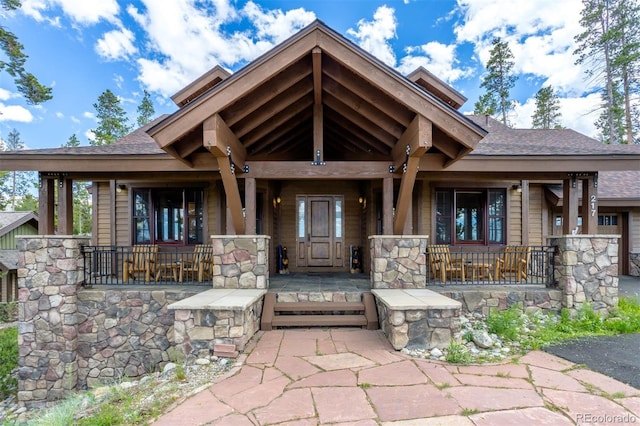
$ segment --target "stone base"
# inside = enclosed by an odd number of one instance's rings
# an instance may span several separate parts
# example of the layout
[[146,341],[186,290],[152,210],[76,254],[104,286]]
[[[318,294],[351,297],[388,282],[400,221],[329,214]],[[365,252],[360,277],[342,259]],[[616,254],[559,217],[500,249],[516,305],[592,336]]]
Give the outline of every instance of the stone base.
[[427,349],[438,348],[442,349],[448,347],[461,328],[460,319],[461,303],[425,289],[375,289],[371,291],[376,298],[380,326],[394,348],[400,350],[406,347],[417,347]]

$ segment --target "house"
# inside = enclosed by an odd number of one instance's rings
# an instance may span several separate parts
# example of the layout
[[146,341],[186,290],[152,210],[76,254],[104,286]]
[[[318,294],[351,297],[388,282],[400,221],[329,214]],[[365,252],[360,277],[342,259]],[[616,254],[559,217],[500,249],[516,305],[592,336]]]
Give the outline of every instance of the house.
[[[601,211],[599,175],[640,169],[640,146],[609,146],[571,130],[511,129],[486,116],[464,116],[459,110],[466,98],[422,67],[406,77],[385,65],[318,20],[232,75],[217,66],[172,97],[179,109],[133,132],[112,145],[34,150],[0,154],[0,170],[37,170],[40,174],[39,234],[72,233],[72,182],[93,181],[93,245],[127,246],[150,243],[166,248],[186,247],[207,241],[210,235],[269,235],[272,242],[271,271],[278,271],[276,249],[287,247],[290,272],[349,272],[352,248],[367,247],[369,235],[429,235],[431,242],[471,248],[501,247],[505,245],[546,245],[546,237],[556,232],[569,234],[578,227],[584,234],[596,234]],[[549,185],[557,185],[564,197],[561,204],[548,201]],[[579,197],[590,200],[588,214],[580,214]],[[639,238],[629,225],[623,239]],[[369,263],[368,250],[362,250],[365,273]],[[635,210],[624,219],[637,222]],[[561,229],[556,227],[556,215],[561,215]],[[53,225],[57,205],[57,230]]]
[[38,235],[38,218],[35,213],[18,211],[19,212],[0,212],[0,302],[14,302],[17,298],[17,272],[18,252],[16,248],[16,235]]

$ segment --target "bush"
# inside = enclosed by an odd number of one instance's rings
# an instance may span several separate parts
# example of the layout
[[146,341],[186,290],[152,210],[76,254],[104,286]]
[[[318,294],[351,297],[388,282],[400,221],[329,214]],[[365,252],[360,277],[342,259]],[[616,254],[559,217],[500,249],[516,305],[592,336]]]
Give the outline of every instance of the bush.
[[12,322],[17,320],[18,307],[17,302],[5,302],[0,304],[0,323]]
[[11,372],[18,366],[18,348],[17,337],[18,333],[16,327],[11,327],[1,330],[0,331],[0,398],[3,399],[11,395],[15,395],[17,390],[17,378]]
[[521,308],[514,304],[512,307],[505,311],[493,311],[487,318],[487,329],[490,333],[494,333],[510,341],[515,341],[520,335],[520,329],[523,324],[523,320]]

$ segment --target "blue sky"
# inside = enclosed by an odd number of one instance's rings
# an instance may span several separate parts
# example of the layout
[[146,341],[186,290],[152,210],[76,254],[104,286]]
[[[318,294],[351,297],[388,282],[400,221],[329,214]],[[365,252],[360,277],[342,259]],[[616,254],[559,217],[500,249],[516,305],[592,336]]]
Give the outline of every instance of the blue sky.
[[599,98],[584,80],[584,69],[574,64],[574,37],[581,29],[578,22],[582,5],[581,0],[390,0],[386,1],[368,0],[135,0],[23,0],[21,10],[2,15],[2,23],[18,36],[29,56],[27,67],[42,83],[53,87],[53,99],[38,106],[28,105],[19,95],[6,73],[0,73],[0,138],[5,139],[12,129],[17,129],[28,148],[60,147],[74,134],[87,146],[96,125],[94,103],[104,90],[109,89],[119,97],[133,125],[144,88],[150,92],[158,115],[177,110],[169,96],[217,64],[233,72],[282,41],[315,19],[319,19],[403,74],[408,74],[421,64],[470,99],[460,110],[469,113],[482,91],[480,85],[493,37],[499,36],[508,41],[515,57],[518,82],[512,93],[517,105],[510,119],[516,127],[530,128],[536,90],[550,84],[560,94],[563,125],[596,137],[593,125],[594,114]]

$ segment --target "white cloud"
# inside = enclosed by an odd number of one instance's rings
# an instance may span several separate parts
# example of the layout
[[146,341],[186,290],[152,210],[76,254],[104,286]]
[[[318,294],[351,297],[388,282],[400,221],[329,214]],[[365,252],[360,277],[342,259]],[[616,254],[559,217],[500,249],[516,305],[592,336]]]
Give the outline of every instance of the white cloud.
[[552,85],[559,93],[576,96],[587,92],[591,89],[585,86],[583,68],[574,64],[576,58],[572,55],[575,48],[574,36],[581,31],[579,22],[582,5],[581,0],[540,0],[523,2],[508,0],[459,0],[458,7],[463,19],[453,27],[459,43],[473,43],[477,57],[483,65],[488,61],[492,38],[499,37],[508,42],[515,59],[515,72],[534,75],[542,80],[544,85]]
[[92,129],[89,129],[84,132],[84,134],[85,138],[89,141],[94,141],[95,139],[95,134]]
[[459,79],[472,75],[474,71],[471,67],[460,68],[455,66],[460,62],[456,59],[456,45],[447,45],[434,41],[415,47],[410,47],[406,49],[407,55],[401,59],[398,69],[401,73],[407,75],[421,66],[428,70],[441,79],[447,82],[452,83]]
[[132,54],[137,53],[137,49],[134,45],[135,37],[132,31],[123,27],[122,29],[110,31],[103,34],[102,38],[98,40],[95,46],[96,52],[102,57],[108,60],[128,60]]
[[91,1],[85,0],[23,0],[21,10],[29,16],[40,22],[47,21],[55,25],[59,21],[59,17],[45,17],[43,12],[49,12],[54,9],[59,8],[76,23],[83,25],[92,25],[97,23],[102,20],[110,22],[117,22],[117,16],[119,12],[119,6],[117,0],[95,0]]
[[316,17],[314,13],[307,11],[302,8],[295,9],[284,12],[280,9],[272,10],[266,10],[252,1],[249,1],[242,10],[243,14],[251,21],[257,30],[256,35],[259,40],[267,40],[275,44],[280,43],[299,30],[313,21]]
[[396,66],[396,57],[392,46],[388,40],[396,38],[396,31],[397,23],[394,9],[386,6],[380,6],[373,15],[373,21],[368,21],[361,19],[357,24],[357,29],[348,29],[346,33],[354,38],[359,46],[370,53],[383,62],[392,67]]
[[6,122],[10,121],[15,122],[29,123],[33,121],[33,116],[29,110],[21,106],[15,105],[5,105],[0,102],[0,122]]
[[6,89],[2,88],[0,88],[0,101],[4,101],[17,97],[17,95]]
[[55,113],[56,118],[57,118],[61,119],[65,117],[64,113],[59,111]]
[[91,119],[95,119],[95,115],[94,113],[89,111],[84,111],[86,112],[83,112],[82,116],[85,118]]
[[70,119],[73,123],[79,124],[81,121],[81,120],[74,116],[71,116]]

